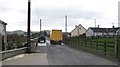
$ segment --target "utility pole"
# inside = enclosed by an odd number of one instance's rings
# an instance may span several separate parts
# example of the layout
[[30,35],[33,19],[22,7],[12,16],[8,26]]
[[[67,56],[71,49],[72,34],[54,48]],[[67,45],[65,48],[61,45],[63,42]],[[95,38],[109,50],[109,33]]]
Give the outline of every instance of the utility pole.
[[114,22],[112,24],[114,27]]
[[42,20],[40,18],[40,31],[41,33],[41,29],[42,27],[41,22]]
[[65,31],[67,34],[67,14],[65,17]]
[[95,25],[95,29],[96,27],[96,19],[94,19]]
[[31,10],[30,12],[31,8],[31,0],[28,0],[28,24],[27,28],[28,26],[27,31],[27,53],[30,53],[31,52],[31,48],[30,37],[30,18]]

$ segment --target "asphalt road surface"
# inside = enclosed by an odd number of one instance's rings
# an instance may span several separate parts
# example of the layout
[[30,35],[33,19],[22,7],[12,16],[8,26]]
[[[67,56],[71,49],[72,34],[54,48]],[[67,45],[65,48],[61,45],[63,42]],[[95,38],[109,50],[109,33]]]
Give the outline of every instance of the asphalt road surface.
[[103,58],[97,56],[89,53],[76,50],[69,47],[65,45],[51,45],[49,42],[48,40],[46,43],[39,43],[37,49],[36,53],[33,53],[29,55],[27,54],[23,54],[25,55],[19,58],[6,60],[2,62],[4,66],[5,65],[9,65],[7,64],[11,65],[9,64],[14,65],[26,65],[24,64],[29,65],[116,65],[118,64],[114,63],[113,62]]
[[65,45],[56,45],[58,44],[51,45],[48,40],[47,43],[46,47],[38,47],[38,49],[41,49],[41,52],[46,53],[47,53],[48,64],[51,65],[116,65],[116,64],[110,61],[97,56],[89,53],[76,50],[69,47]]

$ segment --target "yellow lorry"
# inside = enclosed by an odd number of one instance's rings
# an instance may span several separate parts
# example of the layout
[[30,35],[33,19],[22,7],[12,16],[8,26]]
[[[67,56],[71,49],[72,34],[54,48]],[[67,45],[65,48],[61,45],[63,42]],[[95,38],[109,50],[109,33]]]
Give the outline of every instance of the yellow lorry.
[[61,44],[63,39],[62,34],[62,30],[52,30],[50,34],[50,43],[53,44],[58,43],[56,44]]

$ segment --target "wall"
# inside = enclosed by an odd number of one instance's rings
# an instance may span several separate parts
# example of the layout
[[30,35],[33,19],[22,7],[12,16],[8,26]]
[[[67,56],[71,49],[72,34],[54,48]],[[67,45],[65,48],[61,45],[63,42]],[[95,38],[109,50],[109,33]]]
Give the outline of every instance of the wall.
[[4,25],[0,23],[0,33],[3,35],[5,35],[5,32]]
[[86,31],[86,29],[81,25],[77,26],[75,28],[71,33],[71,37],[80,36],[78,35],[83,35]]
[[92,29],[89,28],[86,32],[86,37],[89,37],[94,35]]
[[102,36],[103,34],[104,33],[98,32],[94,32],[94,36]]
[[86,29],[84,28],[80,25],[79,26],[79,35],[81,35],[85,33],[86,33]]
[[22,48],[10,50],[0,52],[0,61],[1,61],[14,56],[25,53],[26,52],[26,48],[28,47],[23,47],[25,48]]
[[[0,20],[0,33],[3,37],[2,43],[3,42],[1,45],[6,45],[7,40],[6,31],[6,23],[4,23],[4,22]],[[5,49],[5,46],[4,47]]]
[[73,37],[78,36],[78,25],[71,33],[71,37]]
[[120,29],[117,30],[117,35],[120,35]]

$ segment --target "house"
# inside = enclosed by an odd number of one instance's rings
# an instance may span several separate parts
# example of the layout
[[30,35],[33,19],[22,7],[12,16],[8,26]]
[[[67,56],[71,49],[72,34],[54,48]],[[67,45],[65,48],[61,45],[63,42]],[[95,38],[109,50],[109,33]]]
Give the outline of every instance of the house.
[[69,32],[62,32],[63,38],[67,38],[71,36],[71,33]]
[[[5,21],[0,20],[0,51],[5,50],[5,46],[5,45],[7,41],[6,31],[6,27],[7,23],[3,22]],[[4,49],[2,49],[3,47]]]
[[74,28],[71,32],[71,37],[75,37],[81,35],[83,35],[86,31],[86,29],[80,24],[77,26],[76,24],[75,29]]
[[94,27],[96,28],[92,27],[89,27],[87,31],[86,32],[86,37],[97,36],[113,36],[117,34],[117,30],[118,32],[120,28],[113,28],[115,27],[111,28],[104,28]]
[[120,28],[119,28],[116,33],[116,34],[120,36]]

